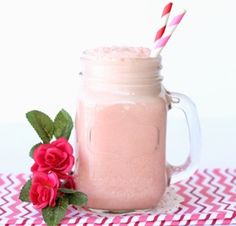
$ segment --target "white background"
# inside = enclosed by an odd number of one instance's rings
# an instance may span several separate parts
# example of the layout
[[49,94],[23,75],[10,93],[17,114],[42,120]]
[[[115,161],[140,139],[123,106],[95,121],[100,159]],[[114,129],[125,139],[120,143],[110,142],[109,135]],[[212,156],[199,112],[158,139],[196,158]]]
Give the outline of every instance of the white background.
[[[0,133],[0,172],[27,172],[31,163],[27,155],[31,145],[39,140],[26,121],[25,114],[28,110],[37,109],[45,111],[53,117],[62,107],[66,109],[74,116],[75,110],[76,97],[78,86],[79,59],[82,49],[104,45],[127,45],[152,47],[152,42],[156,32],[162,8],[167,1],[155,0],[73,0],[67,1],[55,0],[0,0]],[[164,85],[168,90],[182,92],[191,97],[197,106],[202,127],[203,145],[200,167],[235,167],[236,163],[236,104],[235,100],[236,68],[236,28],[235,24],[236,18],[236,0],[175,0],[173,5],[177,12],[184,7],[188,12],[163,52],[163,67]],[[169,131],[168,146],[171,150],[172,162],[180,155],[177,151],[185,148],[186,133],[180,117],[179,120],[170,120],[171,124]]]

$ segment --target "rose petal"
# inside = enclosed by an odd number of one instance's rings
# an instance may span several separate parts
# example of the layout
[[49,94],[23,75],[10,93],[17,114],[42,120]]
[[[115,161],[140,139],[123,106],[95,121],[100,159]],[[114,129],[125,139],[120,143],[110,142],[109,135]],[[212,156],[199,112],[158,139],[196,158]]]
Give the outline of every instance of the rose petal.
[[69,142],[68,142],[64,137],[60,138],[57,140],[51,143],[60,149],[64,150],[65,151],[69,154],[71,155],[73,153],[73,149]]
[[31,168],[31,172],[33,172],[33,173],[38,171],[39,165],[35,162],[32,166]]

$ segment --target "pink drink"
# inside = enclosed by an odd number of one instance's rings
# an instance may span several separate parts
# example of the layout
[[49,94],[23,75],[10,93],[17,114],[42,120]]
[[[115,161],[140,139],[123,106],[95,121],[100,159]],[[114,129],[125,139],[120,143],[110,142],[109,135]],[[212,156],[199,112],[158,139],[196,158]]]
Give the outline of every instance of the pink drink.
[[97,209],[116,210],[146,209],[155,207],[163,194],[167,185],[167,179],[165,153],[166,119],[168,104],[167,104],[165,92],[161,85],[161,78],[159,74],[160,64],[160,59],[149,58],[149,53],[148,49],[120,48],[106,48],[87,53],[91,59],[83,58],[84,90],[79,100],[76,121],[76,132],[79,161],[77,161],[75,177],[78,189],[88,195],[88,207]]

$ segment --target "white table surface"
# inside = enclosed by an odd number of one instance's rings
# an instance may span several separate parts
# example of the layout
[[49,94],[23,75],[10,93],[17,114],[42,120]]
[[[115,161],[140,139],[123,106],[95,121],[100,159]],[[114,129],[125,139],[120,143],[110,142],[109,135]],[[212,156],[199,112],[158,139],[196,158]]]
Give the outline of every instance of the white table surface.
[[[207,119],[201,120],[202,136],[202,142],[201,159],[199,165],[199,169],[208,168],[236,168],[236,120],[222,119]],[[8,123],[0,124],[0,173],[28,173],[33,162],[31,158],[28,155],[30,148],[39,141],[38,137],[26,120],[25,123]],[[168,124],[167,153],[167,158],[173,163],[177,163],[184,159],[184,156],[186,156],[188,147],[186,127],[185,123],[181,120],[170,120]],[[74,143],[72,138],[70,143]]]

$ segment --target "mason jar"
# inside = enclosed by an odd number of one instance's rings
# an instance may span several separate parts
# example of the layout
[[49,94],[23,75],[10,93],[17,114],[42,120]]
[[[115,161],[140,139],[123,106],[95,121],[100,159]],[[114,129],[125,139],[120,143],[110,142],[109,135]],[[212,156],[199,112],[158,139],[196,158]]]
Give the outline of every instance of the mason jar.
[[[199,122],[195,106],[188,97],[180,93],[168,92],[162,84],[163,78],[160,74],[161,68],[161,57],[151,57],[147,54],[149,50],[144,48],[104,48],[85,51],[81,58],[82,68],[80,78],[81,88],[77,106],[76,125],[77,155],[75,171],[75,178],[77,189],[87,194],[88,198],[87,208],[114,211],[123,211],[151,209],[157,205],[169,184],[189,177],[195,170],[199,156],[200,142],[200,131]],[[190,150],[185,162],[179,166],[173,166],[166,161],[166,139],[167,113],[173,108],[178,108],[182,110],[185,116],[188,126]]]

